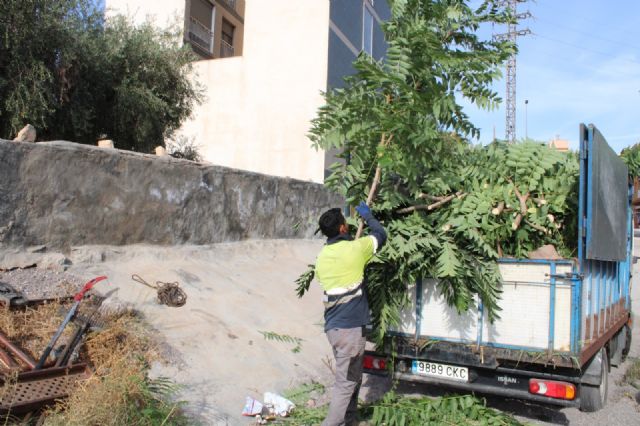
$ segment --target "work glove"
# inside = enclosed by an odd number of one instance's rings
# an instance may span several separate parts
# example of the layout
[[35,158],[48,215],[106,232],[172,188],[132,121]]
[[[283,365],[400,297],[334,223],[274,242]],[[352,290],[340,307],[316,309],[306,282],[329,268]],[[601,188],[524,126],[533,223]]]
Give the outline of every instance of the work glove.
[[360,202],[360,203],[355,209],[361,217],[366,218],[372,214],[370,209],[368,205],[363,201]]

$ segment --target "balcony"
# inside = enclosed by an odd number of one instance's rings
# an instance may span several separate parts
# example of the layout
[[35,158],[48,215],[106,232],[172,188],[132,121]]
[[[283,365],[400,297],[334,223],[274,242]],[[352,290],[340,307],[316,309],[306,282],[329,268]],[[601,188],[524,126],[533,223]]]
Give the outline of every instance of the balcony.
[[222,58],[229,57],[233,57],[234,55],[234,47],[230,44],[224,40],[221,40],[220,57]]
[[213,54],[213,46],[214,36],[210,29],[202,23],[193,17],[190,17],[189,34],[189,39],[193,45],[201,49],[209,54]]

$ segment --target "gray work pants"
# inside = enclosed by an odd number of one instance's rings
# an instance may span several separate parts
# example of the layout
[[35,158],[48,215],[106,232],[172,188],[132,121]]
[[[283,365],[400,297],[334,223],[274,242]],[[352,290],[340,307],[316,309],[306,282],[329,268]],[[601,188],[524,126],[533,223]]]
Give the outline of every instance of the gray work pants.
[[328,414],[322,425],[327,426],[350,426],[356,422],[358,394],[362,380],[363,362],[365,343],[364,331],[363,327],[346,329],[331,329],[326,332],[329,342],[332,346],[335,360],[335,380]]

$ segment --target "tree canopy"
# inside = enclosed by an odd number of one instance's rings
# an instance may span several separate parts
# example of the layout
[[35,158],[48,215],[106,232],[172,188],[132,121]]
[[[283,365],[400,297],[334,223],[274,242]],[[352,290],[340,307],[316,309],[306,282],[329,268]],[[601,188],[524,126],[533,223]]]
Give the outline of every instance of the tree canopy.
[[629,169],[629,175],[634,178],[640,177],[640,142],[631,146],[625,148],[621,151],[620,155],[622,159],[627,165]]
[[[478,30],[482,24],[511,22],[515,19],[510,10],[493,1],[486,1],[475,10],[465,0],[394,0],[390,2],[392,17],[383,27],[389,47],[384,61],[375,61],[364,53],[353,63],[357,73],[346,79],[346,87],[326,93],[326,102],[313,123],[311,137],[315,146],[322,149],[335,148],[342,151],[343,162],[334,164],[325,185],[344,195],[351,207],[366,198],[377,217],[382,219],[390,238],[367,268],[369,299],[373,315],[374,341],[381,343],[387,328],[397,322],[402,308],[409,300],[408,287],[421,278],[436,278],[439,290],[449,304],[462,312],[481,301],[490,320],[498,315],[501,278],[495,260],[502,256],[522,256],[546,243],[554,243],[563,254],[570,254],[575,240],[571,229],[578,165],[575,155],[559,153],[542,144],[530,142],[511,144],[496,142],[484,147],[469,143],[480,134],[461,106],[462,98],[484,109],[494,109],[501,100],[491,88],[492,82],[501,76],[500,67],[516,49],[510,42],[480,38]],[[303,295],[313,275],[310,270],[298,279],[298,294]]]
[[191,112],[193,107],[202,97],[200,90],[188,77],[193,54],[189,46],[184,46],[176,30],[158,30],[149,23],[135,27],[122,16],[105,22],[103,12],[93,0],[3,0],[0,4],[0,137],[11,138],[28,122],[37,128],[40,140],[63,139],[92,144],[103,134],[114,140],[116,147],[148,152],[154,147],[163,143]]

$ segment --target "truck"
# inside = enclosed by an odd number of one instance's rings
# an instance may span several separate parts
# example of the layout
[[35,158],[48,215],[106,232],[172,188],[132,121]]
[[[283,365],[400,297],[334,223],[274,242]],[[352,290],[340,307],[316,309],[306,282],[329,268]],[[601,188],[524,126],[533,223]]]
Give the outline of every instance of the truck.
[[468,312],[459,313],[447,304],[433,279],[421,279],[408,286],[412,303],[401,312],[401,323],[387,333],[384,346],[365,353],[364,371],[371,374],[390,375],[401,381],[442,385],[460,390],[505,396],[561,406],[574,406],[588,412],[600,410],[607,402],[609,369],[623,362],[630,349],[632,320],[630,289],[633,256],[633,227],[628,169],[595,126],[580,124],[577,257],[566,259],[499,259],[498,264],[502,277],[499,318],[491,323],[479,299]]

